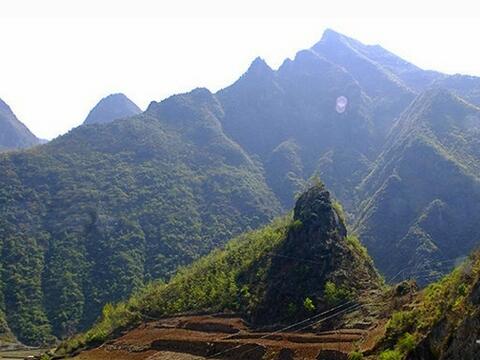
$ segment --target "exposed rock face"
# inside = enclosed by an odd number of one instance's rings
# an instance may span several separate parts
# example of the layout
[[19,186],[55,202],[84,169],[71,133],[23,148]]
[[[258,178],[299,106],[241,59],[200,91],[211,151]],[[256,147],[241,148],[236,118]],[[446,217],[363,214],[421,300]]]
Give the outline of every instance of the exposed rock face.
[[[319,184],[311,188],[298,199],[294,211],[294,222],[289,231],[286,239],[275,252],[267,281],[267,287],[264,299],[254,316],[256,322],[263,324],[270,324],[298,318],[304,318],[308,313],[308,307],[304,303],[310,299],[318,312],[333,306],[332,301],[343,302],[354,298],[363,291],[376,288],[381,284],[379,277],[369,257],[347,239],[347,232],[344,221],[334,208],[330,195],[323,185]],[[327,282],[334,284],[340,298],[334,299],[325,294],[325,286]]]
[[118,119],[130,117],[142,113],[141,109],[126,96],[122,93],[112,94],[102,99],[90,112],[83,124],[103,124],[111,122]]

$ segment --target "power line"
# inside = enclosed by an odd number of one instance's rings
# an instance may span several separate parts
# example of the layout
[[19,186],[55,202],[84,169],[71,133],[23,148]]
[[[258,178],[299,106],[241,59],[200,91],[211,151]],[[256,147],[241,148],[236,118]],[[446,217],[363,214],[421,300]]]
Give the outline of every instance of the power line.
[[[301,321],[297,322],[275,331],[271,333],[266,334],[262,336],[257,339],[258,340],[264,339],[276,334],[280,333],[305,323],[330,313],[345,306],[345,305],[354,303],[354,301],[352,300],[347,302],[320,313],[308,318]],[[212,355],[206,358],[211,359],[237,349],[247,344],[241,344],[229,349],[225,350]]]
[[[305,329],[311,326],[316,325],[335,317],[344,313],[351,310],[356,310],[361,307],[363,306],[359,304],[355,304],[351,306],[338,312],[318,321],[313,323],[314,324],[309,324],[305,326],[294,331],[293,333],[295,333]],[[244,355],[252,351],[261,345],[257,345],[257,346],[247,351],[242,353],[241,355]],[[270,337],[273,334],[269,334]]]

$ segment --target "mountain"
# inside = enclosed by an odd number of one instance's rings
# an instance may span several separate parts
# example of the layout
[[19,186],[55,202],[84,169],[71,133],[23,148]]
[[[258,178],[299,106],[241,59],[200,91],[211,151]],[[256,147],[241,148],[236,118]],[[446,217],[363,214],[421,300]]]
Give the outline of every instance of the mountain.
[[190,93],[170,98],[160,103],[152,103],[145,113],[129,119],[102,125],[81,126],[45,145],[26,151],[0,155],[0,227],[2,278],[1,296],[8,324],[20,341],[30,344],[49,342],[52,336],[65,337],[91,324],[105,303],[120,300],[152,279],[166,279],[180,266],[188,263],[223,243],[233,235],[264,223],[280,212],[280,206],[265,182],[263,175],[241,148],[221,132],[218,118],[223,115],[216,99],[207,89],[197,89]]
[[356,228],[373,257],[378,268],[388,276],[393,276],[403,268],[415,265],[420,270],[440,271],[446,266],[445,261],[464,256],[480,243],[480,232],[476,225],[480,220],[475,209],[480,199],[480,153],[478,149],[480,138],[480,109],[446,90],[432,89],[421,94],[405,111],[399,119],[387,142],[385,150],[378,158],[372,171],[358,188],[363,200]]
[[370,168],[382,150],[388,135],[398,117],[419,93],[435,82],[445,78],[442,74],[423,70],[378,46],[368,46],[328,29],[320,41],[309,49],[298,52],[293,60],[287,59],[278,70],[273,70],[260,58],[255,59],[245,74],[236,82],[216,94],[225,109],[225,116],[222,121],[225,133],[237,142],[250,154],[259,158],[265,170],[268,183],[285,207],[292,207],[294,195],[311,175],[317,173],[338,198],[344,203],[349,211],[353,209],[355,188],[368,174]]
[[[262,60],[257,59],[243,76],[231,86],[220,91],[217,95],[225,110],[225,116],[222,122],[225,133],[237,142],[250,154],[259,158],[265,169],[268,182],[285,207],[292,206],[295,194],[312,174],[318,172],[327,185],[343,200],[348,201],[351,188],[347,182],[359,180],[375,156],[379,136],[376,132],[372,122],[371,103],[353,77],[340,67],[327,61],[309,49],[298,53],[293,61],[287,61],[274,73]],[[336,101],[342,97],[348,99],[347,108],[340,112],[336,110]],[[348,179],[340,175],[348,172]],[[336,162],[337,157],[345,160]],[[349,146],[343,146],[348,142]]]
[[24,124],[19,121],[9,106],[5,102],[0,99],[0,152],[7,150],[26,148],[39,144],[40,140],[34,135],[30,131]]
[[[95,116],[90,125],[81,126],[43,146],[0,156],[0,252],[2,266],[0,303],[9,327],[20,340],[30,344],[48,342],[54,336],[62,338],[90,326],[106,303],[119,301],[153,279],[168,281],[177,270],[224,243],[232,236],[266,223],[294,206],[295,199],[314,175],[318,175],[345,207],[347,217],[388,280],[396,277],[417,277],[423,285],[449,270],[455,259],[467,255],[478,242],[478,137],[478,78],[446,75],[421,69],[378,46],[370,46],[329,30],[318,43],[288,59],[275,71],[258,57],[237,81],[214,94],[203,88],[151,103],[144,113],[118,115],[123,121],[111,121],[118,116]],[[121,107],[106,99],[95,113],[109,114]],[[271,279],[279,284],[272,290],[284,295],[283,281]],[[312,293],[313,302],[321,300],[321,291]],[[330,275],[312,270],[320,279]],[[120,103],[130,103],[119,95]],[[279,315],[273,306],[271,316]]]
[[130,117],[142,113],[141,109],[126,96],[120,92],[115,94],[112,94],[100,100],[90,112],[84,122],[84,124],[103,124],[111,122],[115,120]]
[[244,234],[228,243],[224,249],[215,251],[181,271],[168,284],[154,284],[134,296],[127,302],[105,308],[102,319],[88,332],[65,343],[58,349],[58,353],[75,351],[80,347],[98,345],[117,336],[120,329],[130,329],[143,320],[158,319],[181,313],[227,313],[240,314],[244,319],[257,326],[289,324],[324,311],[342,303],[366,298],[370,292],[380,290],[382,282],[369,257],[356,238],[348,235],[339,207],[333,203],[328,192],[322,184],[316,184],[305,192],[297,201],[292,217],[282,218],[259,230]]
[[346,68],[350,73],[354,75],[371,96],[379,95],[384,98],[386,91],[396,92],[400,94],[407,92],[420,92],[425,90],[435,82],[446,78],[446,75],[433,71],[426,71],[399,57],[378,45],[366,45],[356,40],[327,28],[320,42],[313,46],[313,50],[335,63],[340,64]]
[[[275,71],[258,57],[239,80],[216,94],[226,110],[222,123],[226,134],[262,163],[268,184],[286,208],[291,206],[294,196],[309,177],[316,173],[341,201],[379,269],[389,278],[408,267],[415,265],[439,275],[450,269],[454,259],[466,256],[480,241],[475,225],[478,188],[479,165],[478,150],[478,100],[479,78],[458,75],[450,76],[421,69],[377,45],[366,45],[328,29],[320,41],[310,49],[298,52],[293,60],[288,59]],[[432,280],[418,278],[421,285]],[[346,108],[337,109],[340,99]],[[436,261],[441,261],[440,266],[431,266]]]

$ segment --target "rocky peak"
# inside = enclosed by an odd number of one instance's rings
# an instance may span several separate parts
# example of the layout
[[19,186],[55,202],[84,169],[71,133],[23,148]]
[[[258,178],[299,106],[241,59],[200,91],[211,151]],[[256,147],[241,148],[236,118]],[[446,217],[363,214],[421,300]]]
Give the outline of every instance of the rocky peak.
[[324,32],[320,41],[325,41],[323,42],[330,41],[338,41],[345,37],[341,34],[340,33],[333,30],[329,28],[327,28]]
[[251,64],[246,72],[243,77],[262,78],[269,78],[273,76],[275,72],[274,71],[265,61],[265,60],[260,57],[257,57]]
[[323,184],[317,184],[301,195],[296,204],[294,210],[294,220],[302,222],[302,227],[311,231],[325,231],[327,232],[337,230],[341,237],[345,237],[347,235],[345,225],[334,209],[332,203],[329,192]]
[[[254,317],[254,321],[263,324],[270,324],[276,321],[286,321],[286,310],[290,308],[289,321],[308,316],[303,303],[308,297],[318,311],[322,311],[332,306],[334,302],[340,302],[354,299],[364,291],[379,288],[380,279],[370,260],[356,239],[347,237],[347,231],[341,215],[332,201],[330,194],[322,183],[318,183],[305,192],[297,201],[294,211],[294,219],[285,240],[275,251],[266,284],[268,284],[263,301]],[[337,291],[338,298],[332,299],[325,293],[327,283]]]
[[256,57],[249,67],[249,71],[273,71],[263,58],[259,57]]

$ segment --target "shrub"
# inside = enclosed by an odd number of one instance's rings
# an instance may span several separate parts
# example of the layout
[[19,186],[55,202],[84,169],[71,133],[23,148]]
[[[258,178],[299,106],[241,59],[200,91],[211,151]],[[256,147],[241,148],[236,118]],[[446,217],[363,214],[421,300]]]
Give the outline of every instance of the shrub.
[[301,229],[303,225],[302,221],[297,219],[297,220],[291,222],[288,227],[289,227],[289,230],[293,230],[293,231]]
[[396,350],[387,350],[383,352],[382,352],[379,357],[379,360],[402,360],[402,355]]
[[363,358],[363,353],[359,351],[351,351],[348,356],[348,360],[362,360]]
[[330,281],[327,281],[324,288],[324,297],[326,302],[330,305],[334,305],[351,298],[351,293],[349,290],[342,286],[338,286],[334,283]]
[[332,207],[333,207],[338,217],[344,222],[346,222],[346,219],[344,210],[342,206],[338,201],[334,200],[332,203]]
[[347,243],[359,254],[364,258],[371,260],[371,258],[369,257],[367,249],[362,245],[360,241],[356,235],[348,235],[346,238]]
[[309,312],[313,312],[315,309],[316,308],[312,300],[308,297],[306,297],[303,303],[304,308]]
[[417,315],[415,311],[400,311],[394,313],[389,321],[388,320],[386,331],[387,336],[391,339],[396,338],[402,334],[411,331],[415,329],[417,324]]
[[407,332],[400,338],[397,344],[397,348],[399,352],[403,354],[407,354],[415,348],[416,343],[415,336]]

